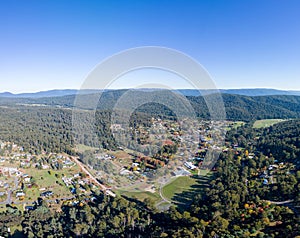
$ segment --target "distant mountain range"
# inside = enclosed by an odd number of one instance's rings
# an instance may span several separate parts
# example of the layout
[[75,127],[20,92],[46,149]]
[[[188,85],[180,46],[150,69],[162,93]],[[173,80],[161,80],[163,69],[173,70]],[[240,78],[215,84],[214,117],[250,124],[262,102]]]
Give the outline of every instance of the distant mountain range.
[[[232,94],[248,96],[261,96],[280,95],[289,95],[300,96],[300,91],[291,91],[272,89],[254,88],[252,89],[220,89],[219,92],[225,94]],[[202,95],[204,95],[211,94],[216,92],[216,90],[204,90],[184,89],[180,89],[176,91],[178,91],[184,95],[187,96],[200,96],[199,91],[200,91]]]
[[[258,89],[252,88],[254,89],[220,89],[219,92],[226,94],[232,94],[248,96],[259,96],[280,95],[291,95],[300,96],[300,91],[291,91],[271,89],[266,89],[256,88]],[[15,94],[7,92],[0,93],[0,97],[13,98],[37,98],[54,97],[67,96],[77,94],[79,90],[73,89],[65,89],[61,90],[54,90],[44,91],[33,93],[25,93]],[[177,91],[186,96],[195,96],[206,95],[211,94],[216,92],[216,90],[206,90],[184,89],[173,90]],[[113,91],[111,90],[96,90],[90,89],[92,90],[83,90],[79,93],[88,94],[95,93],[103,91]],[[158,90],[160,89],[133,89],[139,91],[149,91]]]
[[[290,95],[291,92],[275,90],[267,90],[263,91],[259,88],[258,92],[254,89],[249,91],[239,90],[226,90],[226,93],[222,92],[222,96],[226,112],[227,119],[249,121],[259,119],[277,119],[300,118],[300,95]],[[42,93],[43,97],[38,97],[39,94],[34,95],[37,97],[20,97],[20,95],[13,97],[0,97],[0,103],[1,111],[9,108],[11,110],[39,110],[65,109],[69,110],[74,108],[74,103],[78,98],[73,91],[67,90],[68,95],[62,96],[49,96],[52,95],[62,95],[61,91],[58,92],[52,91],[48,94],[44,92]],[[80,96],[79,104],[75,104],[78,109],[92,110],[95,106],[100,111],[111,111],[127,90],[109,90],[104,92],[101,96],[100,102],[95,90],[88,90],[83,92],[84,94]],[[133,92],[130,97],[121,100],[129,100],[123,105],[128,105],[142,100],[150,101],[154,98],[158,99],[163,98],[163,101],[171,103],[179,110],[183,108],[181,104],[165,92],[160,93],[158,89],[138,89]],[[206,103],[206,99],[214,101],[213,90],[206,90],[200,93],[208,95],[205,97],[192,95],[199,95],[199,91],[195,90],[177,90],[186,96],[190,102],[196,113],[200,118],[209,118],[209,112]],[[137,111],[146,114],[174,116],[171,110],[159,103],[149,103],[138,108]],[[254,94],[256,96],[238,95],[243,93]],[[276,93],[280,95],[273,95]],[[283,95],[285,93],[289,95]]]
[[69,89],[65,89],[63,90],[54,90],[44,91],[33,93],[25,93],[15,94],[8,92],[0,93],[0,97],[17,98],[33,98],[52,97],[57,97],[62,96],[73,95],[77,93],[79,91],[77,90]]

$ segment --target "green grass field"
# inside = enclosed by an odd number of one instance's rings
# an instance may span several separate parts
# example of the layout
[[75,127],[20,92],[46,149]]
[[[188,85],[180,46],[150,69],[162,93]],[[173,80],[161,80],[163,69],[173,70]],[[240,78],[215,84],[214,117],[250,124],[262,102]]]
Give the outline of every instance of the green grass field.
[[168,200],[172,200],[173,196],[177,193],[181,193],[190,189],[191,186],[196,184],[196,180],[193,178],[186,176],[181,176],[183,177],[179,177],[172,181],[170,183],[163,187],[162,192],[164,197],[168,199]]
[[253,123],[253,128],[264,128],[269,127],[277,123],[285,121],[284,119],[265,119],[263,120],[259,120],[255,121],[254,125]]
[[87,146],[82,144],[78,144],[77,146],[76,144],[76,148],[77,152],[92,151],[98,150],[96,149],[98,148]]
[[[201,193],[206,188],[207,188],[213,174],[211,172],[205,176],[198,176],[190,177],[186,176],[178,177],[174,178],[162,188],[162,193],[163,197],[170,201],[174,204],[179,207],[183,207],[191,203],[191,198],[197,193]],[[145,198],[151,198],[155,204],[161,204],[158,206],[162,207],[166,206],[166,207],[170,204],[163,201],[159,194],[159,190],[153,193],[146,191],[131,191],[119,190],[116,192],[120,195],[123,195],[132,198],[134,198],[140,201],[144,201]]]
[[121,195],[128,196],[126,197],[134,198],[140,201],[144,201],[145,198],[150,198],[156,203],[157,203],[162,200],[157,192],[153,193],[149,192],[131,192],[123,191],[119,190],[118,193]]
[[[31,168],[25,170],[25,172],[32,176],[36,182],[38,186],[37,188],[26,188],[26,196],[25,200],[33,201],[37,199],[40,195],[41,191],[38,189],[43,188],[47,190],[53,191],[54,195],[54,198],[58,198],[70,196],[71,194],[68,188],[66,187],[61,178],[63,175],[70,176],[74,175],[74,174],[79,172],[80,170],[78,166],[73,166],[75,167],[54,171],[53,169],[49,175],[48,170],[39,170]],[[58,173],[58,178],[54,175]]]
[[208,186],[211,179],[213,175],[213,173],[209,173],[208,175],[202,176],[189,177],[185,176],[183,177],[179,177],[172,181],[170,183],[163,187],[162,192],[164,197],[169,200],[175,203],[179,207],[183,207],[191,203],[191,199],[198,193],[204,192],[205,190]]
[[[232,126],[232,128],[234,128],[235,129],[241,126],[245,125],[245,122],[241,121],[235,121]],[[227,128],[227,130],[230,130],[231,128]]]

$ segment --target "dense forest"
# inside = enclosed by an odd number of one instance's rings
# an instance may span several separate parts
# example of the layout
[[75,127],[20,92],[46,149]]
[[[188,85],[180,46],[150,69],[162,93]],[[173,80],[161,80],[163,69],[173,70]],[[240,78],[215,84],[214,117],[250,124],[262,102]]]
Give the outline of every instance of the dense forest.
[[[281,118],[298,118],[300,115],[300,96],[285,95],[265,96],[248,96],[229,94],[222,94],[223,99],[226,112],[227,119],[249,121],[256,119]],[[75,95],[67,95],[69,96],[38,98],[12,98],[0,97],[0,105],[7,106],[30,105],[42,105],[52,107],[58,107],[73,108],[74,106]],[[127,93],[127,90],[116,90],[102,93],[98,105],[98,110],[111,110],[121,97]],[[201,96],[188,96],[186,97],[191,103],[198,116],[209,119],[209,115],[205,100],[211,98],[215,98],[214,94],[203,97]],[[143,91],[130,91],[131,99],[137,100],[161,97],[163,102],[168,98],[172,101],[174,93],[167,91],[141,92]],[[94,109],[95,100],[98,100],[98,94],[85,94],[77,96],[76,98],[85,103],[81,106],[86,109]],[[146,106],[138,109],[139,112],[156,112],[157,115],[164,114],[165,107],[161,105],[159,107],[149,104]],[[177,104],[179,102],[173,101],[171,102]],[[167,93],[168,97],[165,96]]]
[[264,152],[266,154],[272,154],[276,158],[280,158],[293,163],[300,165],[299,156],[300,158],[300,137],[299,139],[300,131],[300,120],[291,120],[286,122],[275,124],[275,125],[265,129],[261,134],[260,138],[257,142],[257,149]]
[[[103,93],[99,102],[97,111],[94,118],[92,110],[83,110],[80,114],[80,131],[74,135],[72,128],[72,119],[74,99],[74,95],[50,98],[0,98],[0,138],[4,140],[13,141],[24,146],[27,150],[39,152],[43,150],[48,151],[73,153],[74,142],[91,146],[109,148],[114,148],[115,142],[110,130],[111,117],[112,109],[118,100],[127,90],[117,90]],[[238,120],[247,122],[259,119],[278,118],[288,119],[289,118],[300,118],[300,96],[272,96],[250,97],[245,96],[224,94],[223,99],[226,111],[226,118],[229,120]],[[177,118],[172,110],[166,106],[155,102],[153,103],[147,103],[137,108],[132,116],[131,123],[133,125],[137,123],[148,123],[151,117],[159,117],[171,119]],[[190,96],[188,99],[194,109],[197,116],[202,119],[209,119],[209,113],[203,97],[196,97]],[[97,95],[89,95],[80,95],[84,108],[92,107],[93,102],[97,99]],[[158,98],[161,94],[152,94],[145,92],[133,92],[136,97],[136,101],[150,97]],[[168,104],[175,104],[175,108],[181,108],[170,98]],[[96,132],[91,135],[91,133],[85,133],[91,131]],[[209,95],[206,97],[213,97],[213,95]],[[91,121],[92,116],[95,120]]]
[[[74,154],[75,144],[82,144],[99,148],[107,148],[112,149],[116,147],[114,138],[110,129],[111,123],[111,111],[103,110],[97,110],[95,114],[90,111],[83,111],[77,114],[78,118],[75,122],[81,125],[75,128],[80,131],[73,130],[72,119],[72,111],[67,109],[27,107],[23,107],[17,108],[14,107],[10,108],[1,108],[0,113],[0,138],[5,141],[12,141],[23,146],[27,151],[37,153],[44,151],[47,152],[65,152],[69,154]],[[151,115],[139,112],[134,112],[130,119],[130,126],[134,126],[142,124],[149,126]],[[166,116],[166,118],[173,118],[173,116]]]
[[248,148],[253,151],[257,151],[264,154],[264,155],[276,158],[279,161],[287,161],[296,164],[298,167],[300,164],[299,159],[300,153],[299,149],[300,145],[299,137],[300,131],[300,119],[295,119],[293,120],[289,120],[282,122],[276,124],[262,129],[253,129],[253,123],[249,123],[242,127],[236,128],[228,132],[227,135],[233,143],[237,143],[243,147]]

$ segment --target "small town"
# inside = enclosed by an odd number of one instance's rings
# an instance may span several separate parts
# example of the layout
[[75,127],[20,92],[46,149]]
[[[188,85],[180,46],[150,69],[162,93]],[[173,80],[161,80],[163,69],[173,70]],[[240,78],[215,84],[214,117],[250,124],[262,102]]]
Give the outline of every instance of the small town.
[[[234,151],[239,163],[244,158],[252,159],[260,153],[249,152],[237,144],[231,144],[225,143],[221,146],[217,145],[211,135],[216,135],[220,137],[222,130],[228,130],[240,125],[240,122],[232,122],[214,123],[214,127],[211,126],[214,122],[203,121],[197,126],[198,140],[191,140],[190,135],[184,134],[179,122],[152,118],[152,124],[151,128],[140,127],[133,130],[140,145],[145,146],[161,140],[161,150],[152,156],[120,146],[117,150],[109,150],[103,151],[93,150],[89,156],[94,158],[91,163],[84,164],[85,156],[79,157],[71,156],[64,153],[44,153],[37,155],[25,152],[23,147],[10,142],[0,142],[0,208],[4,209],[6,204],[18,206],[24,210],[34,209],[34,204],[41,198],[49,202],[54,210],[59,204],[82,205],[88,200],[92,198],[92,191],[101,190],[110,196],[115,196],[111,189],[115,191],[126,191],[159,193],[162,188],[176,178],[184,176],[192,177],[215,172],[219,168],[205,164],[205,155],[209,149],[223,152]],[[251,177],[244,181],[249,190],[254,186],[266,186],[277,183],[276,175],[284,173],[295,173],[295,165],[289,163],[279,162],[270,157],[271,165],[252,172]],[[121,125],[113,125],[114,130],[123,131]],[[75,195],[80,195],[83,199],[79,202]],[[160,192],[163,200],[167,201]],[[196,143],[197,148],[193,147]]]
[[[0,155],[0,210],[5,210],[5,205],[12,205],[17,206],[23,210],[33,210],[39,198],[46,200],[53,209],[59,208],[62,203],[72,205],[85,204],[88,199],[92,199],[91,194],[92,189],[97,190],[98,186],[90,176],[84,172],[83,166],[78,160],[65,154],[46,153],[39,155],[35,155],[24,152],[24,148],[11,142],[1,142]],[[82,197],[81,202],[75,199],[79,193]]]

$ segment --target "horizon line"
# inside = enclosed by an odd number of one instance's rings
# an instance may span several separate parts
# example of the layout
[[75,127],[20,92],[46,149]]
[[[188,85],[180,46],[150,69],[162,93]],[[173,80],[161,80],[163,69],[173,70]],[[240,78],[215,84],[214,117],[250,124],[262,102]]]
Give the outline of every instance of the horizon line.
[[201,91],[206,90],[273,90],[282,91],[295,92],[300,91],[300,89],[285,89],[279,88],[259,87],[251,87],[231,88],[224,88],[206,89],[184,88],[175,88],[171,89],[165,88],[132,88],[128,87],[130,88],[114,88],[94,89],[86,89],[66,88],[59,88],[61,89],[56,88],[52,89],[45,89],[34,91],[12,92],[14,91],[0,91],[0,95],[1,94],[7,93],[15,95],[22,94],[34,94],[43,92],[56,91],[62,91],[73,90],[77,91],[84,90],[110,90],[124,90],[135,89],[139,90],[148,89],[158,90],[162,89],[171,90],[197,90]]

